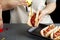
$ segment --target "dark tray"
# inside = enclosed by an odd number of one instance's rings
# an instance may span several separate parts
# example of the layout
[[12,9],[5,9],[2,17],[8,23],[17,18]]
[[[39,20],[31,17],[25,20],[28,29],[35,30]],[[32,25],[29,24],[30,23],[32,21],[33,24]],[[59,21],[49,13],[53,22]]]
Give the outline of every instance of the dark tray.
[[51,39],[48,37],[48,38],[41,36],[40,31],[41,30],[45,27],[49,26],[45,24],[39,24],[39,26],[37,27],[33,27],[28,29],[28,33],[30,33],[30,34],[38,37],[42,37],[44,39],[49,40],[53,40]]

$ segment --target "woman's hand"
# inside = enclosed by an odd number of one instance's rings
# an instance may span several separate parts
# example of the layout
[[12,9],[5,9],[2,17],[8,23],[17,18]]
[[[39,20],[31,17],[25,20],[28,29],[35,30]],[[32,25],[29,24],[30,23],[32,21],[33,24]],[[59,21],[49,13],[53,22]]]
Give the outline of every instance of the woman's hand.
[[31,24],[31,20],[33,22],[34,21],[35,21],[34,25],[35,23],[34,27],[38,27],[38,26],[41,20],[42,22],[43,18],[46,14],[46,12],[44,10],[40,11],[40,10],[36,12],[36,16],[34,20],[32,20],[31,19],[33,15],[32,13],[32,16],[29,17],[28,20],[27,24],[32,27],[34,26]]
[[3,11],[7,10],[17,7],[18,5],[22,5],[27,6],[26,0],[0,0],[0,5],[2,5],[2,10],[5,10]]
[[[36,17],[35,21],[35,25],[37,28],[39,24],[43,19],[43,18],[46,14],[46,12],[42,10],[43,11],[38,11]],[[40,16],[39,14],[40,12]]]
[[2,14],[2,8],[0,4],[0,30],[3,29],[3,25]]
[[0,29],[3,29],[3,20],[0,20]]

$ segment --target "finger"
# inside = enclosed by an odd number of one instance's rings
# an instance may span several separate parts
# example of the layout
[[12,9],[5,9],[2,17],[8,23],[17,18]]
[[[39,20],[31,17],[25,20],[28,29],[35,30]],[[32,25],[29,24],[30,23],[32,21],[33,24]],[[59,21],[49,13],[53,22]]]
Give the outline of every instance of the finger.
[[2,6],[0,4],[0,20],[2,20]]
[[35,27],[36,25],[38,28],[39,23],[39,19],[40,18],[36,19],[35,23]]
[[0,29],[3,29],[3,21],[0,21]]
[[41,13],[40,11],[37,11],[36,18],[35,26],[38,26],[39,24],[39,17]]
[[26,2],[27,4],[26,0],[20,0],[20,2],[25,3]]
[[18,0],[21,1],[27,1],[25,0]]
[[18,0],[9,0],[7,1],[11,8],[11,6],[16,6],[19,4],[20,4]]
[[44,16],[45,15],[41,14],[37,16],[39,17],[37,18],[36,19],[35,26],[38,26],[41,20],[42,21]]
[[3,24],[2,15],[2,6],[0,4],[0,28],[3,28]]
[[45,15],[43,14],[42,13],[39,17],[39,22],[42,21]]
[[28,4],[26,0],[18,0],[20,4],[19,5],[29,6],[28,5]]
[[28,3],[24,1],[19,3],[23,4],[21,5],[27,6],[28,4]]

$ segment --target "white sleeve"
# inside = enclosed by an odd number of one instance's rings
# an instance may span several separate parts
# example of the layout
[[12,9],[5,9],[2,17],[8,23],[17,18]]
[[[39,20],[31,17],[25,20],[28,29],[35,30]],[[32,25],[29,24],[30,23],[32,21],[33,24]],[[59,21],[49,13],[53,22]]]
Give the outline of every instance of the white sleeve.
[[46,1],[43,0],[39,1],[38,8],[38,10],[43,10],[44,9],[46,5],[45,6],[45,2]]

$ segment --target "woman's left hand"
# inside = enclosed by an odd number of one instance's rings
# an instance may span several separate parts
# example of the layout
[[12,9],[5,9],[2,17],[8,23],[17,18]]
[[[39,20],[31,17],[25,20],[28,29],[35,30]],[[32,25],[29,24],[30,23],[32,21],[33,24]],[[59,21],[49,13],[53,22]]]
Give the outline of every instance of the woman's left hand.
[[[43,18],[46,14],[46,12],[44,11],[38,11],[37,14],[38,16],[36,16],[35,22],[35,26],[38,26],[40,22],[41,20],[42,22]],[[39,14],[40,12],[40,15],[38,15]]]

